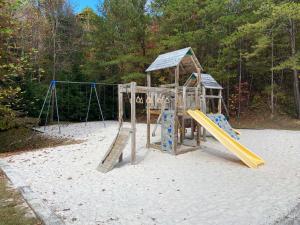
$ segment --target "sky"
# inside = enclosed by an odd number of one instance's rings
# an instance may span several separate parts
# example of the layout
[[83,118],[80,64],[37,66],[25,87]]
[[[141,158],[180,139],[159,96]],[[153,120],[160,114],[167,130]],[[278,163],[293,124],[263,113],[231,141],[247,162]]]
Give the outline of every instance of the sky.
[[82,11],[85,7],[89,7],[93,9],[96,13],[97,9],[97,6],[101,0],[70,0],[70,1],[73,6],[76,13],[78,13]]

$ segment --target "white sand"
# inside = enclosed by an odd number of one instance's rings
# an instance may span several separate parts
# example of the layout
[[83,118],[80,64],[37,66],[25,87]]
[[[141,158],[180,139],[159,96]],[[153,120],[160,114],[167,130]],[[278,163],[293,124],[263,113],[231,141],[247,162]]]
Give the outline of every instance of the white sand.
[[[157,151],[145,149],[146,133],[146,124],[137,124],[137,165],[130,165],[130,142],[126,147],[123,163],[107,174],[103,174],[95,170],[117,132],[117,122],[107,122],[105,129],[102,123],[92,122],[87,124],[75,124],[63,127],[61,136],[70,137],[77,139],[86,139],[84,143],[45,149],[5,158],[7,162],[19,172],[34,191],[38,193],[57,214],[64,218],[66,224],[92,225],[97,224],[171,224],[220,224],[249,225],[272,224],[277,220],[285,216],[300,200],[300,132],[295,131],[275,130],[242,130],[241,142],[266,160],[266,164],[258,169],[249,169],[215,140],[210,137],[202,146],[200,150],[185,154],[176,156],[161,153]],[[56,127],[49,127],[47,133],[51,135],[58,135]]]

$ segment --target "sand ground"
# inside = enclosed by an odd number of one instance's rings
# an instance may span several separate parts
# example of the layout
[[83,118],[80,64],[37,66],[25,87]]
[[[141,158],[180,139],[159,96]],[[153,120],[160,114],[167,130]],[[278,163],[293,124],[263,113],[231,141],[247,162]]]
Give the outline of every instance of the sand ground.
[[58,135],[57,126],[48,127],[45,135],[67,137],[85,141],[79,144],[49,148],[7,157],[3,159],[19,172],[26,183],[58,214],[63,218],[66,224],[74,225],[117,224],[162,224],[166,225],[183,224],[198,224],[250,225],[273,224],[291,212],[300,201],[300,132],[283,130],[241,130],[241,142],[253,151],[265,159],[266,164],[258,169],[250,169],[243,164],[214,139],[210,138],[196,151],[176,156],[145,148],[146,136],[146,124],[137,124],[137,165],[130,165],[130,143],[125,147],[124,162],[109,173],[103,174],[95,170],[117,132],[118,122],[108,121],[105,129],[102,122],[96,122],[73,124],[62,127],[62,133]]

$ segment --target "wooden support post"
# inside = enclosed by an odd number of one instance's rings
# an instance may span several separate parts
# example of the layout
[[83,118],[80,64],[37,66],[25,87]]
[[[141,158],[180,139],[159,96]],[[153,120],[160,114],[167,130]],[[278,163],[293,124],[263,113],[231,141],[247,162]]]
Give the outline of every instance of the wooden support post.
[[177,65],[175,69],[175,97],[174,114],[174,135],[172,149],[174,155],[175,153],[175,156],[177,152],[178,136],[178,102],[178,95],[179,77],[179,65]]
[[[195,90],[195,108],[199,110],[200,108],[200,104],[199,91],[199,87],[196,87]],[[201,145],[200,144],[200,126],[197,122],[196,126],[197,132],[196,138],[197,146]]]
[[[215,103],[214,98],[209,98],[208,101],[209,102],[211,103],[211,110],[208,106],[207,108],[207,112],[210,112],[208,113],[213,112],[214,114],[215,110]],[[214,90],[210,89],[210,96],[211,96],[215,95],[213,93],[213,91]],[[207,98],[207,95],[206,96]]]
[[186,99],[187,101],[186,97],[187,98],[186,92],[186,88],[184,85],[183,90],[182,96],[183,100],[183,107],[181,127],[181,132],[180,141],[182,144],[185,137],[185,122],[186,106]]
[[136,159],[136,99],[135,101],[136,95],[136,82],[131,82],[131,102],[130,100],[131,106],[131,164],[134,164]]
[[[197,80],[197,86],[195,95],[196,99],[196,108],[199,109],[200,107],[200,97],[199,92],[201,85],[201,69],[199,68],[197,68],[198,79]],[[197,146],[200,146],[200,139],[201,127],[197,122]]]
[[122,86],[120,83],[118,86],[118,116],[119,126],[121,126],[123,119],[123,93],[121,92]]
[[191,138],[194,139],[195,125],[194,120],[195,119],[191,118]]
[[[123,94],[121,90],[122,89],[122,85],[120,83],[118,86],[118,115],[119,129],[121,128],[123,119]],[[119,162],[121,162],[123,159],[123,153],[122,153],[119,158]]]
[[[150,113],[150,103],[151,102],[147,101],[147,140],[146,147],[149,148],[150,148],[150,124],[151,120]],[[147,87],[150,88],[151,86],[151,78],[150,73],[147,73]],[[147,98],[151,98],[149,90],[147,90]]]
[[[202,105],[201,109],[202,107],[202,111],[205,115],[207,113],[206,106],[206,89],[203,85],[202,87]],[[202,130],[203,128],[203,138],[205,142],[206,140],[206,130],[203,126]]]
[[221,114],[222,112],[222,91],[220,88],[218,95],[219,96],[218,103],[218,113]]

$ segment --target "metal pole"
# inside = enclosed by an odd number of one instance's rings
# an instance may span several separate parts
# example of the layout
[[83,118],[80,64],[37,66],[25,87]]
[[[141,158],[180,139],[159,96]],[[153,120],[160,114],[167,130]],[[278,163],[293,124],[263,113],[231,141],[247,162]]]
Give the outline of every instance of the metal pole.
[[85,125],[86,126],[88,118],[90,107],[92,92],[93,88],[91,84],[90,93],[89,100],[87,112],[86,116]]
[[49,86],[46,94],[44,100],[41,110],[38,117],[38,123],[40,119],[45,105],[46,101],[48,97],[48,95],[52,85],[52,84],[51,82]]
[[100,112],[104,125],[105,128],[106,126],[103,115],[100,103],[96,89],[96,83],[94,83],[92,84],[95,91],[96,96],[99,108]]
[[46,127],[49,113],[51,102],[52,97],[53,93],[53,82],[52,84],[53,80],[51,83],[51,89],[50,94],[51,98],[49,100],[47,111],[45,121],[44,128],[44,132],[46,129]]
[[96,82],[98,83],[94,82],[84,82],[68,81],[56,81],[56,83],[62,83],[77,84],[89,84],[94,85],[92,84],[99,85],[97,84],[101,85],[105,85],[116,86],[119,84],[107,83],[102,83]]
[[56,94],[56,86],[54,83],[54,89],[53,87],[54,91],[54,94],[56,107],[57,119],[59,131],[59,133],[61,133],[60,124],[59,114],[58,109],[57,92]]

